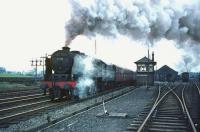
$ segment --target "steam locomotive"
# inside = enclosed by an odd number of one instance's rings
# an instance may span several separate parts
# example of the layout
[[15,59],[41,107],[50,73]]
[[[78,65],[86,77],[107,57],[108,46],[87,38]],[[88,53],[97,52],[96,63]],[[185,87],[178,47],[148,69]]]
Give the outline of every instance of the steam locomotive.
[[115,89],[116,87],[134,85],[136,82],[136,73],[132,71],[118,67],[118,66],[110,64],[111,65],[107,64],[99,59],[96,59],[79,52],[80,51],[70,51],[70,47],[63,47],[63,49],[56,51],[52,54],[50,58],[46,57],[45,62],[45,66],[46,68],[44,78],[41,82],[40,87],[44,90],[44,94],[49,91],[49,95],[52,100],[64,98],[70,99],[71,98],[83,98],[89,95],[104,91],[110,89]]

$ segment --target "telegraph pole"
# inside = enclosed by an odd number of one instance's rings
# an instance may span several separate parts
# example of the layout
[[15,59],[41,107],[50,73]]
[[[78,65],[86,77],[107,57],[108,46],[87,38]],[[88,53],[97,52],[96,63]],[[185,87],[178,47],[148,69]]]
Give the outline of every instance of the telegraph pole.
[[149,75],[150,73],[149,72],[149,68],[150,62],[149,61],[150,57],[149,56],[149,42],[147,42],[148,46],[148,58],[147,71],[147,83],[146,87],[148,91],[148,83],[150,83]]
[[96,41],[96,37],[95,39],[95,56],[97,53],[97,48]]
[[44,74],[45,71],[45,59],[47,58],[47,54],[46,52],[45,56],[39,57],[41,58],[43,63],[42,62],[43,70],[43,79],[44,77],[45,72]]
[[42,66],[42,60],[38,59],[34,59],[36,60],[31,60],[31,66],[35,66],[35,81],[37,81],[37,70],[38,66]]

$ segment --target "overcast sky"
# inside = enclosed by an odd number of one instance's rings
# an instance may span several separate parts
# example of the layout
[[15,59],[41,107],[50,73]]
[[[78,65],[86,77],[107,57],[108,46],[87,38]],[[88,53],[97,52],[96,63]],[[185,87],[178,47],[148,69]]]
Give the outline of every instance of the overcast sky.
[[[30,65],[30,60],[38,58],[45,55],[45,53],[51,54],[55,51],[59,49],[64,46],[65,40],[65,25],[66,21],[70,18],[70,12],[67,0],[2,0],[0,3],[0,17],[1,15],[0,24],[0,66],[6,67],[9,70],[16,70],[20,71],[33,69]],[[143,56],[147,56],[147,46],[139,42],[134,41],[124,36],[120,35],[115,39],[111,38],[106,38],[98,35],[94,38],[88,38],[85,36],[79,36],[70,44],[71,50],[78,50],[90,55],[94,56],[94,46],[95,38],[97,43],[97,52],[96,56],[104,60],[104,61],[112,63],[135,70],[135,66],[134,62],[143,57]],[[158,68],[166,64],[178,71],[177,65],[181,60],[182,51],[176,48],[173,41],[163,39],[155,44],[155,46],[150,48],[150,53],[155,50],[155,59],[157,62],[157,68]]]

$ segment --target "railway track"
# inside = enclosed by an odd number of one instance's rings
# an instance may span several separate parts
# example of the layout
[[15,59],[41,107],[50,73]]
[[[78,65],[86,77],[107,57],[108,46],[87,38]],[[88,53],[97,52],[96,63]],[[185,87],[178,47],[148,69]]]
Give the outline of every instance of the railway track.
[[[191,131],[196,132],[196,129],[193,122],[187,107],[185,100],[184,93],[185,88],[181,88],[181,86],[170,88],[170,85],[168,91],[161,93],[163,92],[158,92],[158,95],[151,109],[146,109],[140,114],[138,118],[134,120],[132,124],[127,128],[126,132],[136,131],[139,132],[144,131],[157,132],[155,131],[162,132],[186,132]],[[180,94],[180,91],[179,93],[177,92],[181,90],[180,89],[182,90]]]
[[[47,95],[44,96],[42,92],[42,90],[37,87],[37,88],[28,89],[24,90],[20,90],[4,91],[0,93],[0,128],[4,127],[8,127],[10,124],[17,123],[17,122],[22,120],[27,119],[26,116],[27,115],[31,115],[31,111],[37,111],[39,108],[49,106],[50,104],[50,100]],[[30,116],[27,116],[28,117]]]
[[27,119],[33,116],[36,116],[33,114],[37,114],[51,108],[57,107],[61,105],[61,103],[57,104],[53,103],[50,103],[50,101],[40,101],[42,102],[38,102],[30,104],[25,105],[22,107],[26,107],[30,106],[30,107],[25,109],[21,108],[20,110],[23,110],[21,111],[18,110],[18,112],[13,112],[14,109],[16,109],[16,108],[12,109],[14,108],[9,109],[3,110],[4,112],[7,111],[7,112],[11,111],[12,114],[6,115],[4,115],[4,116],[0,118],[0,127],[3,128],[7,127],[11,124],[15,124],[19,122],[20,121],[26,120]]
[[[49,95],[43,96],[40,93],[39,95],[33,98],[28,96],[24,96],[23,99],[16,100],[10,99],[12,101],[2,102],[0,104],[7,104],[6,106],[10,105],[11,106],[1,109],[0,110],[0,128],[4,128],[9,127],[9,125],[18,123],[19,121],[23,121],[28,119],[34,116],[46,111],[47,110],[51,110],[56,109],[60,107],[69,105],[77,102],[76,100],[64,101],[51,101],[48,96]],[[12,106],[11,104],[12,102]],[[14,107],[13,105],[14,103]]]
[[43,91],[39,88],[35,88],[31,89],[21,90],[16,90],[8,91],[10,90],[6,91],[1,91],[0,94],[0,100],[6,98],[10,98],[24,96],[29,95],[42,93]]
[[186,89],[185,90],[186,93],[190,93],[188,94],[190,95],[186,101],[188,105],[188,108],[190,114],[191,112],[191,117],[198,131],[200,131],[200,102],[199,104],[200,100],[200,90],[199,83],[195,82],[194,81],[193,86],[191,86]]
[[40,93],[38,94],[29,95],[25,96],[21,96],[17,97],[9,98],[0,99],[0,107],[1,109],[10,107],[15,106],[17,106],[23,104],[29,103],[40,100],[44,100],[48,98],[48,95],[44,95]]
[[10,124],[17,123],[17,121],[21,121],[17,119],[21,118],[22,119],[26,115],[30,114],[31,111],[36,111],[41,108],[44,107],[49,106],[51,103],[50,98],[49,100],[48,95],[45,96],[41,94],[33,94],[35,95],[21,96],[17,97],[9,98],[0,99],[0,127],[8,127],[9,125]]
[[42,94],[39,94],[24,96],[17,97],[4,99],[0,99],[0,108],[1,106],[0,113],[0,128],[5,128],[12,124],[15,124],[21,121],[29,119],[29,118],[42,113],[42,112],[46,112],[49,110],[51,111],[59,108],[68,106],[79,102],[79,103],[102,95],[108,93],[113,92],[113,90],[109,91],[107,91],[103,93],[98,94],[94,96],[92,96],[86,99],[80,100],[59,101],[57,101],[52,102],[48,97],[48,95],[44,97],[43,98]]

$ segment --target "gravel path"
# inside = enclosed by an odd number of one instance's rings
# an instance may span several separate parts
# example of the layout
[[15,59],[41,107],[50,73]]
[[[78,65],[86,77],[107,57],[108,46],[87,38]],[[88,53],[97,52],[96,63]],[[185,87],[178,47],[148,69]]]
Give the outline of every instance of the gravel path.
[[153,87],[148,90],[145,89],[147,88],[142,87],[134,90],[128,94],[125,95],[115,99],[106,103],[105,102],[105,106],[108,111],[108,112],[112,112],[127,113],[129,117],[125,118],[104,117],[103,118],[97,117],[95,116],[99,113],[103,113],[103,107],[104,106],[100,105],[79,115],[76,115],[72,117],[67,119],[63,122],[53,127],[46,130],[44,131],[49,132],[66,132],[64,131],[73,132],[120,132],[126,129],[126,128],[143,109],[147,104],[153,97],[153,92],[156,90]]

